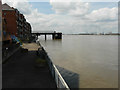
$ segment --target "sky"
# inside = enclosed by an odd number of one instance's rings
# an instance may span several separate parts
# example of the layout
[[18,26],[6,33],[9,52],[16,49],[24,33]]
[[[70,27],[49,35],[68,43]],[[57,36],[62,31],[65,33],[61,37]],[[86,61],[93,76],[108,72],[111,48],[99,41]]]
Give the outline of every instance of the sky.
[[[54,31],[61,32],[64,34],[70,34],[89,33],[105,33],[114,32],[114,33],[118,32],[118,3],[116,2],[83,2],[79,0],[74,0],[76,1],[69,0],[66,2],[63,0],[48,0],[45,2],[40,1],[35,2],[27,0],[22,0],[22,3],[21,0],[3,0],[2,4],[3,3],[6,3],[13,7],[17,8],[20,12],[24,14],[28,22],[30,22],[32,27],[32,31]],[[58,1],[60,2],[57,2]]]

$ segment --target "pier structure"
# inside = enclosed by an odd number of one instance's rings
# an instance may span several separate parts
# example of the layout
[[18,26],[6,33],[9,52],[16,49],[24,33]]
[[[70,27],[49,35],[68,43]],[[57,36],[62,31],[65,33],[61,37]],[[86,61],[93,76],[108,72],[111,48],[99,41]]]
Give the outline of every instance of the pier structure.
[[45,35],[45,40],[47,40],[47,35],[52,35],[52,38],[53,40],[58,39],[62,39],[62,33],[61,32],[51,31],[36,31],[32,32],[32,34],[37,36],[38,39],[38,36],[43,35]]

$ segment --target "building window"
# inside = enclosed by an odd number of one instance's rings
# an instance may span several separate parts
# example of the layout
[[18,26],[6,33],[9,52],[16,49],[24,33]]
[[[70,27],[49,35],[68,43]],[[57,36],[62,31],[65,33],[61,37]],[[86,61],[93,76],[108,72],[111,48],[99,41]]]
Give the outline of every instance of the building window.
[[6,13],[3,14],[6,15]]

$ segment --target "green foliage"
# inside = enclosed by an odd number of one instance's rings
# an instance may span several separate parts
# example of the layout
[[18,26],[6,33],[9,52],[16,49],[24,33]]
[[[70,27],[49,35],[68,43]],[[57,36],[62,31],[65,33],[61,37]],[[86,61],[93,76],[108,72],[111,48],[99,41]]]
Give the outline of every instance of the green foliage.
[[46,60],[45,60],[38,58],[37,60],[36,58],[36,63],[42,64],[40,63],[46,63]]

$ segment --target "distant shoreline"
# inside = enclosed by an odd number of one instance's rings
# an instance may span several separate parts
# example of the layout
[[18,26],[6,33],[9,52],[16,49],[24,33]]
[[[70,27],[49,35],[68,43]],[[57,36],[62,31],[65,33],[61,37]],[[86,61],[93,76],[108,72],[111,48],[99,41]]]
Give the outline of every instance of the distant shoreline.
[[[95,35],[100,36],[99,34],[61,34],[64,35]],[[105,34],[101,36],[107,35],[108,37],[108,35],[112,35],[117,36],[115,35],[120,35],[120,34]]]

